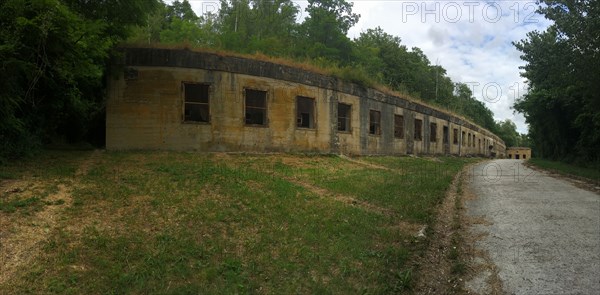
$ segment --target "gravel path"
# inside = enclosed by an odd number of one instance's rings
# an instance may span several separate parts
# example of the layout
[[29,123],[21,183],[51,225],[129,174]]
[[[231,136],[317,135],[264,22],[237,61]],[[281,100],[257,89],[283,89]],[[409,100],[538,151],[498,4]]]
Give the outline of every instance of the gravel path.
[[[466,216],[476,218],[483,217],[487,222],[470,226],[470,231],[476,236],[483,236],[475,244],[476,248],[485,251],[497,269],[497,274],[502,283],[503,293],[514,294],[600,294],[600,195],[576,187],[564,180],[551,177],[544,173],[529,169],[523,165],[521,160],[511,160],[503,159],[488,162],[475,166],[470,179],[470,188],[477,197],[467,202]],[[489,287],[479,283],[466,284],[471,290],[481,294],[486,293]],[[487,278],[474,278],[475,282],[485,281]]]

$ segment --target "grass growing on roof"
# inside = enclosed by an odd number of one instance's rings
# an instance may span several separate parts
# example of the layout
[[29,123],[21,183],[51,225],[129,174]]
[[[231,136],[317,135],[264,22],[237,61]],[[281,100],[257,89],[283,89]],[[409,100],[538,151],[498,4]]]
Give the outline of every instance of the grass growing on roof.
[[366,87],[372,88],[386,94],[402,98],[406,100],[424,105],[430,108],[449,113],[463,120],[473,123],[473,119],[465,117],[465,115],[457,113],[446,105],[440,104],[433,101],[428,101],[421,98],[419,93],[409,93],[400,89],[393,89],[386,85],[379,83],[363,69],[350,66],[339,66],[332,62],[323,59],[297,58],[293,59],[291,58],[270,56],[260,53],[243,53],[214,48],[200,47],[185,43],[179,44],[175,44],[155,43],[149,44],[145,42],[141,43],[134,43],[124,43],[120,45],[123,48],[142,48],[171,49],[175,50],[182,49],[214,54],[225,57],[235,57],[267,62],[288,66],[319,74],[334,77]]

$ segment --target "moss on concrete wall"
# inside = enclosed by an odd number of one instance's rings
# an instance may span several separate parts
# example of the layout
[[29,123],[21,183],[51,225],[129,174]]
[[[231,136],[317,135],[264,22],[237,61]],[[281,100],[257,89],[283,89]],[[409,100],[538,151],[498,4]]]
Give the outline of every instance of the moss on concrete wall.
[[[142,48],[123,49],[123,59],[113,65],[118,75],[109,81],[107,105],[107,149],[158,149],[214,151],[290,151],[357,154],[424,154],[489,155],[488,143],[494,147],[494,152],[503,155],[505,150],[504,143],[494,134],[453,114],[410,100],[320,74],[284,65],[263,61],[237,57],[227,57],[211,53],[182,50]],[[184,82],[209,84],[210,123],[191,123],[183,121],[183,86]],[[247,126],[244,121],[244,89],[259,89],[267,92],[267,126]],[[296,99],[298,95],[313,98],[315,102],[315,129],[310,129],[296,127]],[[351,105],[351,130],[344,132],[337,131],[337,106],[339,102]],[[381,113],[381,134],[369,134],[369,115],[370,109]],[[456,128],[476,137],[472,145],[454,144],[452,132]],[[404,135],[401,139],[394,137],[394,115],[402,115],[404,119]],[[423,123],[422,140],[414,140],[414,119],[420,119]],[[430,141],[430,123],[437,124],[436,142]],[[443,142],[443,126],[449,126],[448,143]]]

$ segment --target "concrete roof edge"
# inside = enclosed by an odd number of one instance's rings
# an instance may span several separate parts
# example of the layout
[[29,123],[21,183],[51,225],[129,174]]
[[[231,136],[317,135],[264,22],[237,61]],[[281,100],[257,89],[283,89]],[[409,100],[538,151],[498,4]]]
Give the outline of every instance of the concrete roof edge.
[[192,50],[185,48],[166,48],[147,46],[122,45],[119,49],[125,53],[119,64],[126,66],[153,66],[195,68],[209,70],[224,71],[270,78],[308,85],[337,91],[361,97],[365,96],[370,91],[374,91],[388,98],[404,101],[407,109],[418,112],[416,105],[434,112],[440,112],[449,115],[452,122],[456,123],[462,121],[466,122],[467,127],[488,135],[504,145],[504,141],[494,133],[474,123],[469,120],[450,111],[438,108],[421,101],[417,101],[396,95],[390,94],[374,88],[365,86],[304,68],[268,60],[253,59],[252,57],[206,50]]

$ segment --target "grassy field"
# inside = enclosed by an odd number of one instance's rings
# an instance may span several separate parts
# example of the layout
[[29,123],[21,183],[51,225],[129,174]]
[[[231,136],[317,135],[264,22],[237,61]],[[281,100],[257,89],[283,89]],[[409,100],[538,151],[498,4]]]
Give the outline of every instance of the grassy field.
[[[0,167],[0,238],[24,248],[19,253],[35,253],[5,267],[4,282],[0,273],[0,293],[117,294],[233,294],[237,293],[368,294],[394,293],[410,290],[412,278],[419,273],[409,261],[423,249],[425,242],[414,237],[423,225],[432,223],[435,205],[441,201],[455,174],[472,159],[446,158],[368,157],[349,159],[335,156],[285,155],[245,155],[151,152],[54,152],[45,153],[36,159]],[[30,232],[31,244],[13,237],[23,232]],[[14,250],[0,243],[0,256]]]
[[568,164],[566,163],[537,158],[531,158],[528,162],[540,168],[550,170],[562,174],[576,176],[585,178],[597,184],[600,184],[600,170],[591,168],[587,168]]

